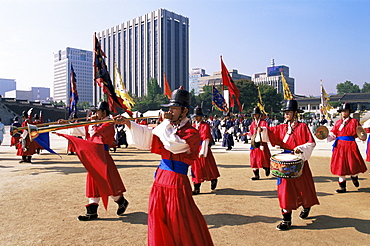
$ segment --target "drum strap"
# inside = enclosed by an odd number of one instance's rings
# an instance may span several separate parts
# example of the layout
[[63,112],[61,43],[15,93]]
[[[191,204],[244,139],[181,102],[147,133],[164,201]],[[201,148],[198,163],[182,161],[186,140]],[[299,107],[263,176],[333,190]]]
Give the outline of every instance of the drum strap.
[[332,152],[334,149],[337,145],[338,140],[349,141],[355,141],[355,138],[352,136],[340,136],[336,138],[334,144],[332,145],[333,147],[333,149]]

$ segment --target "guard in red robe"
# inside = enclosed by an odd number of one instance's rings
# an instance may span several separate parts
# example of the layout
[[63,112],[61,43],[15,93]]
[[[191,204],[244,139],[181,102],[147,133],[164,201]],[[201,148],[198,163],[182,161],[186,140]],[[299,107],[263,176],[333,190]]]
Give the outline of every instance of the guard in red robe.
[[342,119],[338,120],[330,132],[327,141],[335,140],[333,147],[333,151],[331,161],[331,170],[332,174],[339,176],[339,189],[336,190],[337,193],[346,193],[346,180],[345,176],[349,174],[355,187],[359,187],[358,174],[366,172],[367,168],[356,143],[355,139],[357,136],[356,131],[356,127],[361,125],[358,120],[350,117],[350,113],[354,112],[348,103],[344,103],[338,111],[341,115]]
[[[36,141],[31,141],[27,129],[22,132],[21,138],[17,146],[17,154],[18,156],[22,156],[22,160],[18,162],[20,163],[31,163],[32,155],[36,153],[37,145]],[[31,120],[31,116],[25,111],[22,112],[22,117],[23,121],[21,126],[24,127],[28,126],[29,123],[30,125]]]
[[192,179],[194,186],[193,195],[199,194],[200,192],[201,183],[205,181],[211,181],[211,190],[215,190],[217,186],[218,179],[217,179],[220,175],[214,158],[211,150],[210,145],[212,138],[210,125],[203,120],[204,115],[201,107],[197,106],[194,110],[193,116],[195,120],[193,127],[197,129],[200,133],[201,143],[199,149],[199,153],[196,159],[195,159],[191,168],[192,172]]
[[22,131],[19,131],[15,132],[14,129],[15,128],[21,127],[21,125],[18,121],[18,116],[14,117],[13,122],[11,125],[10,129],[11,141],[10,146],[15,146],[16,150],[20,139]]
[[303,111],[298,108],[298,104],[296,100],[288,100],[286,107],[284,110],[285,123],[275,126],[261,129],[263,134],[262,139],[266,141],[270,141],[273,146],[280,146],[281,148],[296,154],[300,154],[304,162],[302,174],[298,178],[290,179],[278,178],[277,184],[279,204],[282,210],[283,221],[275,227],[279,230],[287,230],[291,228],[292,210],[297,210],[301,205],[303,208],[299,216],[302,220],[308,217],[311,207],[319,204],[311,171],[309,166],[308,161],[316,144],[314,139],[306,123],[301,123],[297,121],[297,113],[302,113]]
[[155,179],[150,193],[148,213],[148,245],[213,245],[211,237],[206,223],[203,216],[193,200],[191,186],[187,175],[189,166],[192,165],[197,156],[199,148],[200,138],[199,132],[190,124],[189,120],[186,116],[189,110],[190,104],[190,93],[181,88],[173,91],[169,104],[161,106],[170,108],[168,112],[163,113],[164,120],[157,126],[153,130],[147,127],[121,118],[117,118],[117,124],[126,124],[128,128],[127,137],[130,144],[142,149],[149,149],[154,153],[161,155],[162,159],[155,175]]
[[[43,123],[38,114],[34,114],[34,120],[32,122],[33,126],[34,125],[42,124]],[[40,154],[40,153],[43,148],[44,147],[42,147],[36,142],[35,141],[36,149],[36,153],[39,154]]]
[[269,148],[267,142],[262,142],[260,134],[257,134],[257,127],[268,127],[268,122],[261,118],[262,113],[259,107],[255,107],[253,110],[252,117],[254,119],[250,126],[250,130],[248,134],[253,139],[252,144],[250,148],[250,165],[253,170],[254,176],[250,180],[259,180],[260,178],[259,169],[262,168],[265,170],[265,175],[268,176],[270,175],[270,160],[271,156]]
[[[86,206],[87,213],[78,217],[78,220],[85,221],[95,219],[98,217],[97,210],[99,205],[100,197],[104,195],[112,196],[113,200],[118,204],[117,215],[122,216],[128,206],[128,202],[123,195],[126,190],[116,166],[109,153],[109,147],[114,141],[114,133],[115,135],[114,123],[104,123],[102,124],[90,125],[88,129],[89,131],[89,136],[88,141],[100,144],[104,144],[104,152],[98,154],[103,154],[108,161],[106,162],[107,184],[109,188],[108,194],[101,194],[98,186],[90,173],[87,173],[86,186],[86,195],[89,199],[89,202]],[[91,119],[96,120],[100,120],[109,119],[110,113],[108,103],[104,101],[100,102]],[[94,162],[89,164],[94,165]]]

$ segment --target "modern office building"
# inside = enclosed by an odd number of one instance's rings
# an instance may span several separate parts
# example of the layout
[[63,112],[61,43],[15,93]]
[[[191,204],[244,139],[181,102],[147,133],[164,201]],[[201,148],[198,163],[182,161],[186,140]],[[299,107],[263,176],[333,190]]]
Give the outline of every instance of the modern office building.
[[[203,86],[208,85],[222,85],[222,78],[221,71],[217,71],[219,72],[214,72],[212,76],[208,76],[202,77],[199,79],[199,93],[203,93]],[[233,69],[229,69],[231,70],[228,70],[231,77],[234,81],[237,80],[244,79],[251,80],[251,76],[240,74],[239,75],[238,70]]]
[[50,88],[42,87],[31,87],[31,89],[29,90],[13,90],[5,92],[5,97],[8,98],[12,98],[21,100],[25,100],[32,101],[32,102],[37,101],[41,102],[50,101]]
[[[112,79],[114,81],[113,74],[114,63],[116,63],[126,87],[133,95],[140,96],[147,94],[147,83],[151,78],[156,78],[161,88],[163,88],[163,76],[165,73],[172,91],[182,85],[184,89],[188,89],[189,72],[189,19],[185,17],[165,9],[159,9],[152,12],[109,28],[95,34],[96,35],[106,56],[106,63]],[[98,101],[102,96],[101,88],[97,88],[94,92],[94,100]]]
[[275,66],[274,58],[273,60],[272,58],[272,63],[270,67],[267,67],[267,72],[263,73],[257,73],[252,75],[252,80],[256,85],[263,84],[272,86],[276,88],[278,93],[283,93],[282,77],[281,72],[282,72],[292,94],[296,93],[295,92],[295,79],[291,77],[289,77],[289,67],[283,65],[279,66]]
[[210,75],[206,74],[204,69],[200,68],[192,68],[192,69],[189,76],[189,91],[194,91],[195,96],[196,95],[199,95],[200,88],[202,87],[200,83],[201,82],[200,79],[202,77],[208,76]]
[[5,92],[15,90],[16,88],[16,81],[13,79],[6,79],[0,78],[0,96],[4,97],[5,96]]
[[91,105],[93,102],[93,60],[92,51],[77,49],[68,47],[54,53],[54,91],[53,100],[57,102],[62,101],[68,105],[70,94],[70,77],[71,63],[76,75],[76,80],[77,90],[79,98],[79,102],[88,101]]

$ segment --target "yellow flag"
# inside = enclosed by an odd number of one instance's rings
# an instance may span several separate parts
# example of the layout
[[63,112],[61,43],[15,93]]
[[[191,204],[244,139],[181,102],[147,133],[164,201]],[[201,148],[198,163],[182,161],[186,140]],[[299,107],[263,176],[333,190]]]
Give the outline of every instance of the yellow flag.
[[123,102],[129,110],[130,109],[136,104],[132,98],[128,93],[123,82],[121,75],[119,71],[116,63],[114,63],[114,72],[115,84],[114,82],[115,87],[115,91],[117,95],[123,99]]
[[287,83],[285,78],[283,74],[283,72],[281,72],[282,80],[283,89],[284,93],[284,98],[285,100],[289,100],[294,99],[292,94]]
[[330,118],[328,113],[330,109],[332,109],[334,108],[330,105],[329,100],[330,100],[329,96],[325,90],[323,84],[322,85],[322,80],[320,80],[321,88],[321,109],[323,114],[328,118]]
[[257,105],[260,109],[262,113],[267,114],[264,108],[262,101],[262,99],[259,86],[257,86],[258,92],[258,101]]

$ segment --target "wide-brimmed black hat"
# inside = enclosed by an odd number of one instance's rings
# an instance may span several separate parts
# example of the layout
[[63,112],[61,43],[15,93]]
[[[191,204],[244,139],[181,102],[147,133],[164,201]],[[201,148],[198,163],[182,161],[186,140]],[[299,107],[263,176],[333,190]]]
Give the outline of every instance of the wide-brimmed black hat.
[[106,111],[108,115],[109,114],[110,114],[109,106],[107,102],[105,101],[101,101],[95,109],[94,107],[91,111],[95,112],[99,110]]
[[184,107],[188,108],[191,107],[190,104],[190,94],[188,91],[184,90],[182,86],[180,86],[180,88],[173,91],[171,96],[170,103],[161,105],[161,106],[166,107]]
[[282,110],[283,112],[288,111],[297,111],[299,113],[303,113],[304,111],[298,108],[298,102],[296,100],[292,99],[291,100],[287,100],[286,107]]
[[198,116],[205,116],[207,115],[203,114],[202,108],[200,106],[196,106],[194,109],[194,114],[192,115],[193,117]]
[[343,103],[337,111],[338,112],[340,113],[341,112],[345,110],[349,110],[350,113],[354,113],[356,111],[352,109],[351,108],[351,107],[349,103]]
[[253,112],[251,114],[252,118],[254,114],[262,114],[262,113],[259,107],[255,107],[254,109],[253,107]]
[[27,111],[22,111],[22,117],[23,117],[27,118],[28,116],[28,115]]
[[39,119],[39,115],[35,113],[34,115],[34,119]]
[[13,121],[18,121],[18,117],[16,115],[13,119]]

